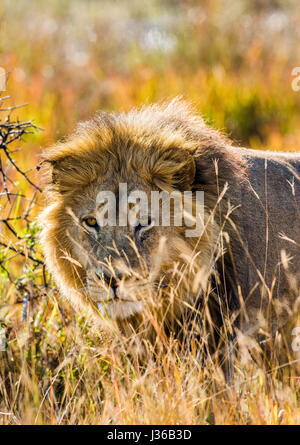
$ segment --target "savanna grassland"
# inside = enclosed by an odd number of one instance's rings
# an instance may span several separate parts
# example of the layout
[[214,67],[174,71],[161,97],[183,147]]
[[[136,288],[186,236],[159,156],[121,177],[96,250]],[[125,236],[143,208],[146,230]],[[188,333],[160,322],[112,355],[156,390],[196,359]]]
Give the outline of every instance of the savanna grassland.
[[[233,384],[228,386],[214,359],[198,360],[199,351],[181,351],[173,339],[153,357],[150,350],[143,367],[125,354],[129,345],[107,346],[100,333],[90,328],[89,322],[62,300],[45,268],[37,236],[39,230],[36,220],[43,199],[36,168],[41,150],[72,130],[77,122],[88,118],[98,109],[126,111],[135,106],[180,95],[193,102],[208,122],[223,130],[238,143],[256,148],[300,150],[300,93],[292,89],[292,69],[300,64],[300,3],[296,0],[197,0],[126,1],[66,0],[2,0],[0,7],[0,65],[9,75],[0,102],[0,356],[0,424],[300,424],[300,374],[291,345],[279,336],[273,340],[268,357],[263,360],[260,353],[261,346],[252,339],[245,339],[235,370]],[[284,362],[277,357],[279,348],[285,352]]]

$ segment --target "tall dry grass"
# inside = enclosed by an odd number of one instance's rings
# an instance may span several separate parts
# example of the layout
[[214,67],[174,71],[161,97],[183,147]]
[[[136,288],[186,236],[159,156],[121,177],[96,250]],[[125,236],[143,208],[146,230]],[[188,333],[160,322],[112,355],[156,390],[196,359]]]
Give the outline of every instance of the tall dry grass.
[[[101,334],[94,331],[85,319],[61,302],[54,289],[40,294],[37,299],[31,301],[26,322],[21,322],[20,308],[6,310],[6,325],[5,329],[8,345],[1,353],[1,364],[0,407],[2,424],[227,424],[296,424],[300,422],[299,399],[299,368],[291,351],[291,347],[278,337],[268,346],[272,356],[263,360],[262,345],[253,339],[240,337],[239,356],[234,363],[234,375],[230,386],[226,381],[215,357],[208,354],[203,341],[196,342],[191,349],[182,349],[174,337],[164,340],[158,336],[155,349],[149,347],[143,359],[143,365],[131,354],[130,341],[117,335],[107,346]],[[278,351],[281,355],[285,350],[287,362],[278,361]]]
[[[237,141],[257,148],[296,149],[299,145],[300,94],[291,89],[291,70],[299,64],[299,5],[297,1],[233,1],[229,3],[221,0],[151,1],[147,2],[131,1],[105,2],[74,0],[15,2],[4,0],[0,6],[0,64],[10,73],[6,92],[13,97],[9,105],[27,103],[31,105],[14,111],[11,119],[32,120],[45,130],[26,136],[25,141],[16,140],[11,146],[13,158],[31,181],[35,182],[35,170],[41,146],[49,144],[69,131],[77,121],[88,117],[98,108],[125,110],[142,103],[182,94],[196,103],[200,112],[219,128],[226,129]],[[0,150],[3,168],[10,179],[8,186],[12,198],[8,200],[3,181],[0,199],[1,219],[11,218],[8,226],[1,223],[0,241],[5,244],[0,253],[0,424],[7,424],[212,424],[299,424],[299,370],[290,340],[281,335],[269,340],[268,352],[260,352],[264,346],[257,340],[241,337],[232,385],[228,385],[216,360],[206,350],[204,342],[184,351],[172,337],[164,346],[160,337],[155,351],[149,350],[142,366],[128,354],[128,343],[117,336],[109,345],[103,343],[101,335],[93,330],[87,320],[63,302],[43,267],[40,247],[36,241],[37,227],[35,219],[41,204],[40,193],[13,167]],[[2,122],[9,112],[0,110]]]

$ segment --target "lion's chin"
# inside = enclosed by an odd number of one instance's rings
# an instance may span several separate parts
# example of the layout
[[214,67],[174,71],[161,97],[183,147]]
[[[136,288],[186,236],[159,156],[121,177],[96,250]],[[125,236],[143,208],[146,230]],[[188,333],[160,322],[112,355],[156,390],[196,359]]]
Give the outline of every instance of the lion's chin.
[[131,317],[137,314],[142,312],[144,308],[143,302],[139,301],[123,301],[119,299],[105,302],[97,302],[97,307],[101,315],[108,317],[114,320],[123,320]]

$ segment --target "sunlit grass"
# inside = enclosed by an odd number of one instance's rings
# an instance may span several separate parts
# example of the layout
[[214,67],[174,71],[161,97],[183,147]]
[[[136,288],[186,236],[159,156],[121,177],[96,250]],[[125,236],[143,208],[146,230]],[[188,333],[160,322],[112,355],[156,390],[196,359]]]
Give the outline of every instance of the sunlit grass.
[[[135,106],[180,95],[194,102],[197,108],[209,122],[226,132],[238,142],[256,148],[300,150],[300,94],[291,89],[291,70],[299,64],[299,8],[296,1],[278,3],[278,8],[254,8],[250,2],[234,0],[224,12],[223,2],[216,0],[180,2],[175,6],[173,2],[139,1],[102,2],[77,0],[31,1],[20,0],[16,2],[5,0],[0,6],[1,26],[0,31],[0,64],[10,73],[5,94],[11,95],[11,104],[30,104],[13,112],[22,120],[31,120],[44,129],[27,136],[24,142],[16,141],[15,148],[23,148],[14,157],[34,181],[41,148],[70,132],[79,120],[88,118],[98,109],[126,111]],[[215,362],[207,360],[205,367],[190,353],[179,353],[177,343],[171,341],[166,350],[155,358],[148,356],[144,368],[123,353],[102,342],[100,335],[90,329],[87,321],[76,314],[56,293],[54,284],[47,280],[48,287],[44,287],[45,278],[41,267],[33,267],[29,259],[13,255],[6,249],[2,249],[0,255],[11,276],[10,281],[5,270],[0,269],[0,324],[3,328],[0,340],[8,344],[0,354],[0,424],[45,423],[182,424],[287,424],[300,422],[299,397],[299,373],[296,364],[280,367],[276,359],[270,367],[246,354],[237,361],[234,381],[231,387],[227,385]],[[14,183],[13,190],[26,196],[26,201],[16,197],[9,203],[1,199],[1,215],[20,216],[35,193],[34,189],[14,171],[8,168]],[[0,227],[1,239],[26,250],[36,227],[34,220],[41,206],[41,194],[37,193],[30,228],[17,220],[13,226],[23,239],[18,241],[5,227]],[[31,295],[26,319],[22,321],[24,292]]]
[[291,365],[278,370],[275,362],[272,368],[258,366],[247,354],[236,364],[234,380],[231,387],[227,385],[215,362],[207,360],[205,366],[199,362],[193,352],[179,353],[177,343],[171,340],[168,349],[155,356],[147,356],[142,368],[136,361],[125,354],[126,345],[114,349],[113,345],[106,346],[98,335],[90,330],[88,324],[65,305],[63,308],[52,291],[46,296],[40,296],[37,302],[31,302],[27,322],[20,323],[21,307],[10,312],[6,317],[9,336],[9,346],[6,352],[1,353],[1,372],[2,380],[0,392],[1,400],[1,423],[60,424],[209,424],[291,424],[300,422],[299,397],[299,378]]

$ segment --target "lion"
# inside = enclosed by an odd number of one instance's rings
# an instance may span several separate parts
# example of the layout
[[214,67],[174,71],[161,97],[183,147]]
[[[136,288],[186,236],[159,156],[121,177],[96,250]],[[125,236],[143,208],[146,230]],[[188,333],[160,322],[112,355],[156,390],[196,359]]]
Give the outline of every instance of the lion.
[[[191,105],[179,98],[167,102],[146,106],[124,113],[99,112],[90,120],[80,124],[72,135],[43,152],[42,167],[44,180],[45,206],[40,216],[42,245],[46,264],[63,296],[69,300],[77,311],[86,313],[97,323],[112,322],[126,337],[137,333],[143,338],[180,336],[190,322],[197,329],[205,313],[212,324],[214,332],[222,329],[226,323],[242,332],[252,335],[269,325],[273,331],[285,324],[295,309],[299,295],[300,245],[299,205],[300,201],[300,153],[260,151],[236,146],[220,132],[208,126]],[[148,210],[142,214],[140,200],[127,202],[128,217],[121,224],[112,217],[114,224],[109,224],[105,218],[112,208],[117,212],[127,194],[137,192],[147,200],[153,200],[153,192],[170,194],[174,192],[180,201],[189,192],[188,218],[181,224],[173,224],[176,214],[175,201],[170,201],[169,210],[172,222],[162,225]],[[195,221],[196,193],[202,191],[204,199],[200,233],[195,236],[186,236],[187,221]],[[114,197],[110,205],[98,199],[103,193]]]

